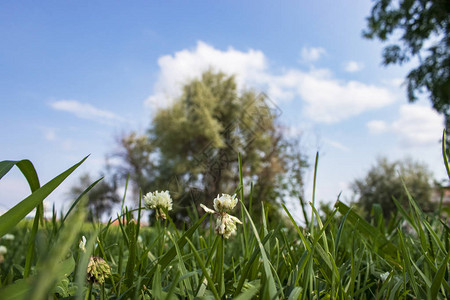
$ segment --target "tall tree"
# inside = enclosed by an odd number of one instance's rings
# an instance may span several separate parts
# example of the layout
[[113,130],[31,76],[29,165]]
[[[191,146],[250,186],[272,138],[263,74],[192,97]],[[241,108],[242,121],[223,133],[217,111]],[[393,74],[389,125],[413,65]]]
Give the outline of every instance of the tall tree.
[[363,36],[369,38],[378,38],[385,43],[388,39],[394,42],[385,47],[383,53],[383,61],[384,65],[395,64],[402,64],[409,61],[416,56],[420,63],[407,74],[407,94],[410,102],[416,101],[418,93],[424,91],[428,93],[434,109],[445,115],[447,132],[450,128],[450,0],[376,0],[368,19],[368,27]]
[[[185,210],[193,204],[205,203],[208,207],[219,193],[232,193],[239,187],[238,152],[242,155],[243,176],[247,187],[253,181],[253,209],[258,212],[263,201],[276,206],[284,192],[281,187],[302,192],[303,186],[301,173],[306,165],[303,154],[299,150],[298,143],[288,140],[276,122],[278,110],[272,106],[270,100],[264,95],[250,90],[238,91],[234,77],[210,71],[203,73],[202,78],[193,80],[184,86],[182,96],[174,101],[173,105],[156,112],[147,134],[142,136],[132,133],[121,140],[121,156],[135,186],[144,192],[169,189],[174,199],[174,208],[179,219],[187,215]],[[295,180],[285,180],[289,173]]]
[[408,206],[408,196],[403,184],[404,182],[410,194],[417,201],[424,211],[429,211],[434,206],[431,201],[432,191],[432,176],[426,165],[421,164],[407,159],[399,161],[390,162],[385,158],[380,158],[375,166],[372,167],[364,178],[357,179],[352,183],[352,187],[355,194],[357,205],[369,214],[374,204],[379,204],[382,209],[384,217],[388,218],[395,213],[397,209],[393,199],[394,198],[400,202],[404,207]]

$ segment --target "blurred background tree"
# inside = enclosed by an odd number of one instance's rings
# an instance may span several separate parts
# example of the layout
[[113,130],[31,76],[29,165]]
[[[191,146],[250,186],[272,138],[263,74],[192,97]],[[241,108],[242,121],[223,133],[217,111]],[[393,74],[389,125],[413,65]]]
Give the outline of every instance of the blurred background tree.
[[306,166],[305,156],[300,150],[299,141],[287,137],[282,128],[276,121],[279,111],[264,94],[258,94],[251,90],[238,91],[234,77],[208,70],[200,78],[188,82],[183,88],[182,96],[174,101],[171,106],[156,111],[146,135],[142,135],[132,132],[122,137],[119,143],[120,150],[115,154],[123,161],[117,172],[123,179],[129,173],[135,192],[142,188],[142,193],[158,190],[169,190],[174,200],[174,217],[182,222],[193,204],[197,207],[201,203],[211,207],[213,199],[220,193],[233,194],[239,186],[238,153],[241,153],[243,169],[244,186],[249,187],[253,182],[253,213],[259,213],[263,202],[272,207],[270,217],[277,213],[280,201],[287,192],[291,197],[303,194],[303,171]]
[[384,42],[390,39],[393,43],[385,47],[383,53],[383,64],[402,64],[414,58],[418,59],[418,65],[409,71],[406,79],[408,100],[412,102],[416,100],[419,93],[427,92],[435,110],[445,115],[445,126],[448,134],[450,129],[450,0],[402,0],[398,1],[386,0],[376,0],[370,15],[367,19],[367,29],[364,33],[365,38],[377,38]]
[[[89,221],[100,220],[104,214],[107,214],[109,220],[109,215],[114,205],[120,203],[122,199],[120,197],[117,193],[117,180],[113,177],[108,176],[109,180],[105,177],[100,181],[87,193],[88,201],[88,217]],[[75,199],[80,196],[94,181],[87,172],[79,177],[78,183],[71,187],[69,194],[70,194],[71,199]]]
[[385,219],[389,219],[397,210],[394,202],[393,197],[404,207],[408,207],[408,197],[402,182],[403,180],[409,192],[419,205],[425,211],[431,211],[434,206],[432,199],[433,188],[432,183],[432,176],[426,165],[406,159],[390,162],[385,158],[379,158],[375,166],[372,167],[364,178],[356,179],[351,185],[355,194],[357,206],[370,215],[373,204],[378,204],[381,206]]

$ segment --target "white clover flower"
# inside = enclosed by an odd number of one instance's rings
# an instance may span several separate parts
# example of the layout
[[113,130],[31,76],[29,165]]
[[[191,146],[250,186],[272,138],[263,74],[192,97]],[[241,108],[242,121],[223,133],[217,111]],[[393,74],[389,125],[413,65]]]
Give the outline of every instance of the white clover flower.
[[387,279],[390,274],[390,272],[386,272],[381,274],[380,273],[380,278],[383,282]]
[[213,202],[214,204],[214,209],[218,212],[225,212],[227,213],[231,211],[237,204],[238,200],[235,195],[231,196],[228,194],[221,194],[223,195],[219,197],[219,195],[215,198]]
[[81,241],[79,243],[79,248],[80,248],[82,252],[86,252],[86,247],[85,249],[86,244],[86,240],[85,236],[82,236]]
[[4,256],[7,252],[7,248],[5,246],[1,245],[0,246],[0,264],[4,262]]
[[236,230],[236,223],[243,224],[238,218],[228,214],[236,205],[238,201],[235,197],[235,195],[231,196],[227,194],[221,194],[223,195],[214,199],[214,206],[215,210],[210,209],[201,203],[200,206],[208,213],[214,214],[217,216],[216,225],[216,233],[228,239],[232,234],[235,234]]
[[156,216],[157,220],[160,216],[162,219],[166,219],[166,214],[165,216],[164,210],[168,211],[172,210],[172,200],[168,191],[164,191],[160,192],[156,191],[155,192],[151,192],[147,193],[144,197],[145,206],[150,209],[155,209],[156,211]]
[[2,239],[7,240],[14,240],[15,236],[12,234],[5,234],[2,238]]

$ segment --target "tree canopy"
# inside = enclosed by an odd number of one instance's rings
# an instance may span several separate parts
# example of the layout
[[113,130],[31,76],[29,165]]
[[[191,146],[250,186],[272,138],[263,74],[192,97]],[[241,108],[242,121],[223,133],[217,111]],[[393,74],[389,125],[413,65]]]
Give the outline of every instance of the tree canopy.
[[410,70],[407,76],[407,93],[409,101],[416,101],[418,93],[424,91],[428,93],[434,109],[445,115],[447,131],[450,127],[450,0],[401,0],[397,1],[387,0],[376,0],[370,15],[367,20],[367,29],[363,35],[368,38],[378,38],[384,42],[388,41],[393,42],[384,48],[383,55],[383,61],[384,65],[395,64],[402,64],[409,61],[413,58],[417,58],[419,62],[417,66]]
[[287,191],[296,196],[301,195],[303,189],[302,170],[306,165],[304,156],[300,151],[297,141],[290,140],[284,135],[281,127],[277,123],[277,116],[281,111],[263,94],[259,94],[251,90],[238,90],[234,77],[211,71],[203,73],[200,79],[194,79],[184,86],[182,96],[174,101],[172,106],[158,110],[154,115],[150,127],[145,134],[131,133],[121,138],[119,156],[123,159],[124,165],[120,172],[124,175],[128,173],[136,189],[142,189],[143,193],[158,190],[169,190],[174,200],[174,210],[179,219],[185,216],[187,208],[203,203],[210,207],[214,198],[221,193],[233,194],[239,187],[238,153],[242,158],[244,185],[249,186],[253,181],[253,210],[259,210],[262,202],[277,206],[282,194]]
[[408,159],[390,162],[385,158],[381,158],[377,160],[376,165],[372,167],[364,178],[356,179],[352,184],[352,188],[355,194],[357,205],[369,214],[374,204],[378,204],[382,207],[383,215],[387,219],[396,212],[397,208],[393,200],[394,197],[402,205],[406,207],[409,201],[405,186],[407,187],[408,191],[421,207],[424,211],[428,211],[434,206],[431,201],[432,191],[432,176],[426,165],[412,161]]

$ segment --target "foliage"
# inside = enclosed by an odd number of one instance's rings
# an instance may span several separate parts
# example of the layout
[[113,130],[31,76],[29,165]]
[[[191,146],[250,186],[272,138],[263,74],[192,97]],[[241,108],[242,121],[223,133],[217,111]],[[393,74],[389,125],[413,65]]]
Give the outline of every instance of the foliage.
[[[450,128],[450,2],[446,0],[401,0],[397,1],[387,0],[376,0],[368,20],[368,27],[363,36],[369,38],[378,38],[383,41],[390,39],[395,43],[384,47],[383,60],[384,65],[395,64],[402,64],[409,61],[414,57],[418,58],[419,62],[418,66],[412,69],[407,76],[407,92],[409,100],[413,101],[417,99],[417,94],[423,90],[427,91],[435,110],[444,114],[446,118],[446,129]],[[398,41],[394,41],[398,37]]]
[[128,173],[136,189],[142,189],[143,193],[154,190],[170,190],[174,201],[175,219],[183,218],[193,202],[197,207],[202,202],[211,207],[212,199],[224,190],[232,192],[239,186],[238,161],[238,153],[242,154],[244,182],[254,182],[253,189],[254,199],[252,209],[256,214],[260,211],[262,202],[269,202],[276,207],[284,191],[296,192],[301,195],[303,188],[302,172],[306,165],[304,154],[300,152],[297,141],[288,140],[282,133],[282,128],[276,124],[277,110],[266,96],[250,90],[238,91],[234,77],[208,71],[203,74],[201,78],[192,80],[184,86],[182,96],[174,101],[173,105],[159,110],[155,113],[147,135],[139,135],[134,132],[122,138],[120,143],[121,149],[118,154],[124,161],[126,167],[118,170],[124,178]]
[[408,188],[408,191],[424,210],[429,211],[433,208],[433,203],[431,202],[432,190],[431,180],[432,176],[426,165],[407,159],[391,162],[384,158],[379,158],[375,166],[372,167],[364,178],[357,179],[352,183],[352,187],[355,194],[357,203],[365,212],[369,214],[375,204],[380,205],[385,218],[389,218],[398,211],[393,198],[395,198],[403,207],[407,206],[409,202],[407,193],[405,189],[405,184]]
[[[290,212],[283,206],[292,223],[290,228],[267,222],[267,213],[263,205],[260,216],[250,214],[241,200],[242,216],[236,235],[227,240],[214,233],[213,225],[209,229],[200,226],[209,215],[194,219],[188,228],[180,230],[173,224],[169,214],[167,220],[155,223],[153,227],[142,227],[140,223],[141,207],[135,208],[136,218],[126,207],[117,219],[118,225],[82,222],[85,217],[83,199],[79,202],[63,223],[54,218],[44,221],[38,232],[34,249],[36,255],[30,276],[24,279],[23,271],[32,222],[24,222],[13,228],[9,227],[7,231],[15,235],[14,239],[0,237],[0,244],[9,248],[0,267],[0,296],[7,299],[140,299],[358,299],[446,299],[450,292],[449,279],[450,241],[449,230],[439,211],[424,215],[413,198],[408,196],[409,209],[401,209],[397,218],[388,224],[377,219],[376,226],[366,221],[340,200],[323,221],[313,205],[307,227],[300,227],[293,219]],[[98,258],[107,270],[104,283],[87,281],[87,270],[91,255]],[[88,238],[84,251],[77,245],[83,234]],[[406,231],[398,224],[407,223],[411,230]],[[255,219],[262,219],[260,228],[255,227]],[[9,214],[16,222],[17,216]],[[240,193],[245,190],[241,184]]]

